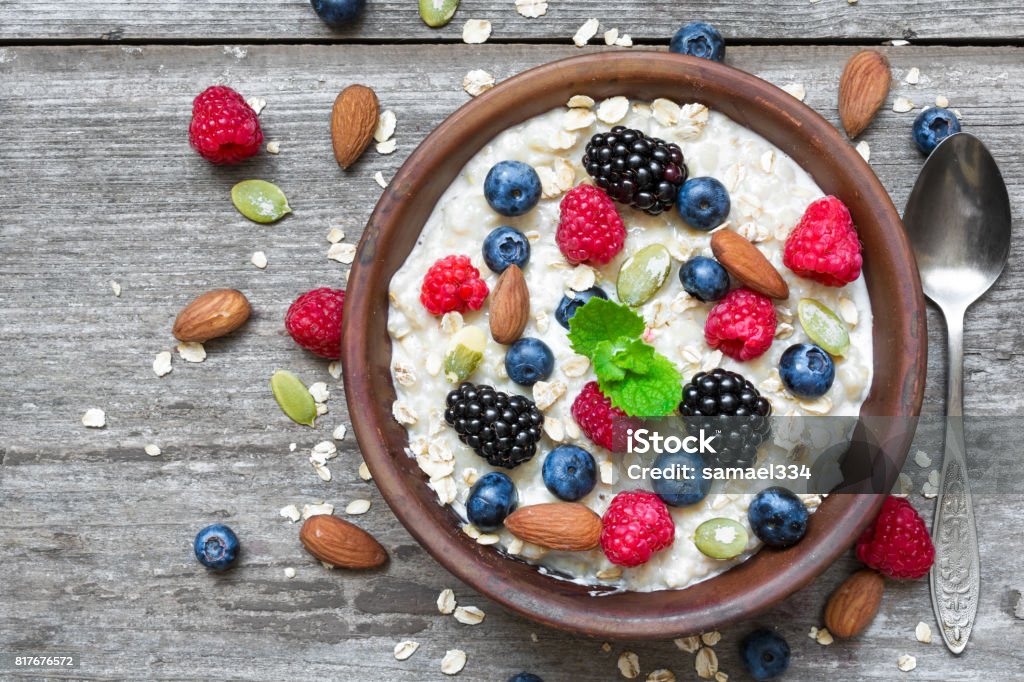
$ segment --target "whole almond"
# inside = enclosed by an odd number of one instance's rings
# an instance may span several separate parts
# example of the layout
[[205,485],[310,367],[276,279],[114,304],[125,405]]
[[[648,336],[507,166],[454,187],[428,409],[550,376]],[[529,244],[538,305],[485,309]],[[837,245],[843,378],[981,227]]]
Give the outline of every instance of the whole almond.
[[848,61],[841,76],[838,105],[841,122],[848,135],[851,139],[860,134],[870,123],[888,95],[891,83],[891,70],[887,58],[882,54],[873,50],[865,50],[857,53]]
[[869,569],[862,569],[849,577],[830,597],[826,606],[824,620],[826,626],[833,636],[840,638],[849,638],[857,635],[867,628],[874,618],[878,610],[884,589],[884,578],[876,571]]
[[517,265],[513,264],[508,266],[499,278],[491,295],[489,322],[492,337],[496,342],[507,345],[519,339],[528,323],[530,312],[530,294],[523,273]]
[[789,288],[782,276],[755,245],[738,233],[728,229],[722,229],[713,233],[711,241],[712,250],[716,259],[737,279],[751,289],[771,298],[784,299],[789,298]]
[[550,549],[568,551],[580,551],[592,549],[599,544],[602,527],[601,518],[587,506],[577,503],[556,502],[532,505],[520,508],[506,518],[504,524],[509,531],[522,540]]
[[357,526],[332,515],[323,514],[309,517],[304,523],[300,532],[300,540],[307,551],[319,560],[337,567],[353,569],[368,569],[383,565],[387,560],[387,554],[383,547],[369,534]]
[[177,316],[172,329],[173,335],[182,342],[202,342],[228,334],[239,328],[250,317],[251,307],[245,295],[235,289],[216,289],[201,295],[188,304]]
[[379,120],[379,102],[373,90],[363,85],[351,85],[342,91],[334,102],[331,119],[331,130],[333,149],[336,160],[342,169],[347,169],[359,158],[371,141]]

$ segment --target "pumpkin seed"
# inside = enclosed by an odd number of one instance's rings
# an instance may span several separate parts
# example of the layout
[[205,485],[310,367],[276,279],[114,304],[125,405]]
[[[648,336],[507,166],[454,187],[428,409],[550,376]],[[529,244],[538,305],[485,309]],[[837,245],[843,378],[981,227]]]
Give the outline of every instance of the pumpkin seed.
[[639,306],[650,300],[664,284],[668,277],[671,267],[671,257],[667,249],[662,244],[652,244],[637,251],[623,263],[619,271],[617,281],[617,292],[619,301],[631,307]]
[[710,519],[699,525],[695,532],[694,542],[698,549],[707,556],[717,559],[730,559],[739,555],[745,550],[748,540],[747,530],[738,522],[728,518],[719,517]]
[[253,180],[240,181],[231,190],[232,201],[237,209],[242,215],[255,222],[267,224],[275,222],[291,212],[291,208],[283,191],[272,183],[262,180]]
[[802,326],[810,339],[816,343],[833,356],[843,356],[849,350],[850,340],[847,326],[840,317],[828,307],[816,299],[804,298],[799,301],[798,308],[798,315]]
[[483,358],[483,354],[486,344],[486,335],[480,328],[471,325],[465,327],[454,335],[445,358],[445,377],[449,382],[455,384],[465,380],[476,370]]
[[277,370],[272,376],[270,383],[275,399],[285,415],[297,423],[313,427],[316,416],[316,405],[313,397],[304,383],[294,374],[285,370]]
[[458,8],[459,0],[419,0],[419,10],[422,20],[429,26],[435,28],[441,27],[449,23]]

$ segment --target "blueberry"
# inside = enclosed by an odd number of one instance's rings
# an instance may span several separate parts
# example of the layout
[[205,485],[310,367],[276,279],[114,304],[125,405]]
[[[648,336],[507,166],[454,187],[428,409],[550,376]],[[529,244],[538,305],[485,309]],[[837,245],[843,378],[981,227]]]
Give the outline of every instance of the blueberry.
[[723,266],[713,259],[702,256],[697,256],[685,262],[679,270],[679,279],[685,291],[697,299],[705,302],[718,300],[722,298],[728,293],[730,281],[728,273]]
[[497,273],[502,273],[510,265],[514,264],[522,269],[530,259],[530,245],[528,240],[522,232],[512,227],[503,226],[495,229],[488,234],[483,243],[483,257],[488,268]]
[[557,497],[566,501],[577,501],[591,492],[596,484],[596,465],[593,456],[586,450],[574,445],[561,445],[552,450],[545,458],[542,471],[544,483],[548,490]]
[[779,367],[781,379],[786,388],[796,396],[804,398],[817,398],[828,392],[834,382],[835,368],[831,355],[815,344],[804,343],[791,346],[782,354]]
[[539,177],[533,167],[522,162],[507,160],[495,164],[488,173],[484,182],[484,195],[491,208],[501,215],[512,217],[523,215],[535,207],[541,195],[541,185]]
[[[666,504],[677,507],[683,507],[695,504],[704,499],[708,493],[711,485],[711,480],[703,477],[705,466],[703,459],[699,454],[681,451],[661,453],[655,460],[652,468],[662,471],[664,475],[670,472],[679,478],[652,478],[652,489]],[[683,478],[685,466],[685,474],[689,478]]]
[[784,548],[796,544],[806,533],[809,515],[805,505],[796,494],[785,488],[776,486],[765,489],[756,494],[748,509],[748,520],[755,535],[769,547]]
[[193,547],[195,555],[199,562],[208,568],[219,571],[229,568],[236,559],[239,549],[239,540],[231,529],[221,524],[213,524],[202,529],[195,537]]
[[784,673],[788,667],[790,658],[790,647],[784,638],[770,630],[762,628],[748,634],[741,642],[741,657],[751,676],[757,680],[766,680],[774,678]]
[[680,28],[674,35],[670,43],[670,51],[676,53],[722,62],[725,55],[725,41],[720,32],[713,26],[704,22],[693,22]]
[[558,323],[566,329],[570,329],[569,320],[576,314],[577,310],[592,298],[596,297],[607,300],[609,296],[599,287],[595,286],[580,292],[575,292],[575,298],[570,298],[564,295],[555,311],[555,316]]
[[514,511],[518,504],[518,496],[516,488],[510,477],[503,473],[497,472],[492,472],[486,474],[477,480],[470,490],[466,505],[466,511],[468,520],[481,530],[488,531],[496,530],[502,525],[506,517]]
[[916,118],[913,124],[912,131],[913,138],[919,150],[926,155],[930,154],[941,141],[951,135],[961,131],[961,125],[956,115],[946,108],[932,107],[921,112]]
[[509,678],[507,682],[543,682],[543,679],[538,676],[531,673],[521,672]]
[[321,20],[330,26],[337,27],[350,24],[362,14],[366,4],[365,0],[311,0],[312,7]]
[[553,370],[554,364],[554,356],[547,344],[536,338],[526,337],[514,342],[508,349],[505,356],[505,367],[509,378],[516,383],[525,386],[530,386],[537,382],[549,378]]
[[689,226],[700,231],[710,231],[722,224],[728,215],[731,205],[728,192],[722,183],[711,177],[695,177],[686,181],[679,190],[677,201],[677,209],[680,215]]

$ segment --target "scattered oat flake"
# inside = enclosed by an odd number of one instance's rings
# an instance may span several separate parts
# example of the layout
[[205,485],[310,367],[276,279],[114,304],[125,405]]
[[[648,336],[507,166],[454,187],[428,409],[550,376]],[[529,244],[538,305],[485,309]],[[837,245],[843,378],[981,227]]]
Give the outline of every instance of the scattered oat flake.
[[487,20],[470,19],[465,22],[463,29],[463,41],[468,44],[482,44],[491,36],[491,23]]
[[376,150],[379,154],[386,155],[393,153],[396,149],[397,145],[396,139],[392,138],[384,142],[380,142],[376,144]]
[[485,614],[482,610],[474,606],[460,607],[455,608],[454,617],[459,623],[470,625],[475,625],[484,621]]
[[252,254],[251,259],[251,263],[255,266],[260,269],[264,269],[268,266],[268,261],[265,252],[261,251],[257,251]]
[[196,342],[182,342],[177,345],[177,350],[181,358],[190,363],[202,363],[206,358],[206,352],[202,343]]
[[592,108],[595,104],[595,100],[589,96],[583,95],[574,95],[567,101],[567,107],[572,108]]
[[615,45],[621,47],[633,47],[633,42],[631,36],[627,34],[623,34],[615,40]]
[[646,677],[647,682],[676,682],[676,676],[671,670],[665,669],[657,669],[648,674],[647,679]]
[[916,464],[922,468],[928,468],[932,463],[932,459],[927,453],[922,450],[917,450],[914,457]]
[[870,146],[866,141],[862,140],[856,145],[855,149],[862,157],[866,162],[870,162]]
[[326,238],[329,243],[333,244],[337,244],[345,239],[345,232],[340,229],[336,227],[332,227],[327,234]]
[[917,664],[915,656],[904,654],[898,657],[897,664],[898,669],[903,672],[909,672],[915,669]]
[[612,567],[601,569],[595,574],[598,579],[607,581],[618,580],[622,575],[622,568],[618,566],[612,566]]
[[377,171],[373,176],[375,181],[382,189],[386,188],[388,184],[383,175],[381,171]]
[[110,280],[110,286],[112,291],[115,297],[120,297],[122,292],[122,288],[119,282],[114,280]]
[[600,479],[603,484],[610,485],[614,484],[614,473],[615,469],[613,463],[609,461],[604,461],[599,465]]
[[367,499],[357,499],[350,502],[345,509],[345,513],[351,515],[360,515],[365,513],[371,508],[371,501]]
[[378,142],[384,142],[388,140],[393,136],[396,126],[397,118],[394,112],[390,110],[386,110],[380,113],[377,126],[373,135],[374,140]]
[[496,81],[494,77],[486,71],[481,69],[475,69],[468,72],[463,79],[463,89],[470,95],[475,97],[494,87]]
[[571,108],[564,114],[562,127],[567,131],[574,131],[589,127],[593,124],[596,119],[595,113],[588,109],[582,108]]
[[834,643],[834,639],[832,635],[827,628],[821,628],[816,634],[815,639],[819,645],[827,646]]
[[516,11],[521,15],[528,18],[537,18],[545,15],[548,8],[548,3],[543,0],[515,0]]
[[372,476],[365,462],[361,462],[358,468],[358,474],[361,479],[365,481],[369,481],[372,480]]
[[606,123],[613,124],[622,120],[628,112],[629,108],[629,99],[623,96],[616,96],[602,101],[597,110],[597,118]]
[[265,99],[261,97],[255,97],[255,96],[246,100],[247,104],[251,107],[256,114],[258,116],[266,106],[267,104]]
[[942,95],[938,95],[935,99],[935,105],[941,108],[945,108],[949,106],[949,102],[948,98]]
[[605,44],[609,46],[614,45],[619,36],[619,30],[616,28],[612,28],[606,31],[605,31],[603,35]]
[[791,83],[783,85],[783,86],[780,88],[801,102],[805,100],[806,94],[805,86],[801,83]]
[[441,614],[446,615],[453,613],[456,607],[456,602],[455,595],[452,589],[446,588],[440,592],[436,602],[438,610]]
[[322,502],[318,503],[304,505],[302,509],[301,517],[304,521],[312,516],[324,514],[328,515],[333,514],[335,508],[333,504]]
[[599,21],[595,18],[591,18],[582,24],[573,37],[574,44],[578,47],[583,47],[597,34],[599,27]]
[[330,246],[327,252],[328,259],[336,261],[343,264],[351,264],[354,260],[357,250],[355,245],[347,243],[335,243]]
[[441,664],[441,671],[447,675],[456,675],[466,666],[467,657],[464,651],[457,649],[447,650]]
[[919,83],[920,79],[920,69],[917,67],[911,67],[905,76],[904,81],[908,84],[914,85]]
[[332,378],[338,379],[341,375],[342,371],[342,364],[338,361],[333,361],[328,364],[328,372]]
[[154,444],[147,444],[144,448],[145,454],[152,457],[160,456],[162,451],[158,445]]
[[631,651],[624,651],[619,657],[617,662],[618,668],[623,677],[630,679],[634,679],[638,677],[640,673],[639,660],[637,654]]
[[718,661],[717,656],[713,649],[705,646],[698,651],[695,660],[695,669],[699,677],[703,679],[713,679],[715,674],[718,670]]
[[280,143],[277,141],[269,141],[266,145],[266,150],[269,154],[276,155],[280,153]]
[[931,643],[932,639],[932,632],[930,626],[924,622],[919,622],[915,629],[915,636],[917,640],[922,643]]
[[296,576],[296,570],[292,567],[286,567],[284,571],[285,578],[292,579]]
[[280,509],[279,514],[282,517],[287,519],[293,523],[299,521],[301,517],[301,513],[294,504],[290,504]]
[[710,631],[712,632],[703,633],[700,637],[701,640],[705,645],[713,647],[721,640],[721,634],[717,631]]
[[673,640],[677,648],[687,653],[696,653],[701,647],[701,640],[696,636],[680,637]]
[[168,351],[162,351],[157,353],[153,362],[152,368],[157,377],[163,377],[172,371],[172,354]]
[[904,113],[912,111],[915,108],[913,103],[910,99],[900,96],[895,98],[892,108],[893,111],[897,113]]
[[411,657],[416,652],[420,645],[419,643],[411,640],[405,640],[396,644],[394,648],[394,658],[400,661],[403,661]]
[[533,398],[537,408],[543,411],[555,403],[567,391],[567,386],[563,381],[556,380],[551,382],[537,381],[533,386]]
[[477,544],[483,545],[487,546],[497,544],[500,540],[500,536],[496,534],[490,533],[485,533],[476,538]]

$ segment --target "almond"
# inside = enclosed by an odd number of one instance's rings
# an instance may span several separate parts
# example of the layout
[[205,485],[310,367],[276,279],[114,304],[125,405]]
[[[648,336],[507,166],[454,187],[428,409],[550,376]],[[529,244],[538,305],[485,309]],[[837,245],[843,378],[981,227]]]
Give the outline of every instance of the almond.
[[300,532],[300,540],[307,551],[318,559],[333,566],[352,569],[368,569],[383,565],[387,560],[387,554],[383,547],[369,534],[357,526],[332,515],[322,514],[309,517],[304,523]]
[[505,519],[504,525],[509,531],[522,540],[550,549],[568,551],[580,551],[592,549],[599,544],[602,527],[601,517],[587,507],[578,503],[559,502],[538,504],[520,508]]
[[500,277],[491,294],[489,321],[492,337],[496,342],[507,345],[519,339],[528,323],[530,312],[530,294],[523,273],[516,264],[507,267]]
[[869,569],[862,569],[849,577],[830,597],[827,603],[824,616],[825,625],[834,637],[849,638],[860,634],[873,620],[879,608],[884,586],[884,578],[876,571]]
[[889,62],[883,54],[873,50],[865,50],[857,53],[848,61],[840,78],[839,98],[838,105],[841,122],[849,138],[853,138],[860,134],[870,123],[886,99],[891,83],[891,72]]
[[173,335],[182,342],[202,342],[229,334],[240,327],[250,316],[251,308],[247,298],[240,291],[232,289],[217,289],[201,295],[188,304],[177,316],[172,329]]
[[751,289],[771,298],[784,299],[789,298],[789,288],[782,276],[755,245],[738,233],[728,229],[721,229],[712,234],[711,245],[715,257],[734,277]]
[[337,162],[342,169],[347,169],[357,160],[369,144],[379,121],[379,102],[373,90],[363,85],[351,85],[342,91],[334,102],[331,119],[331,131],[334,154]]

